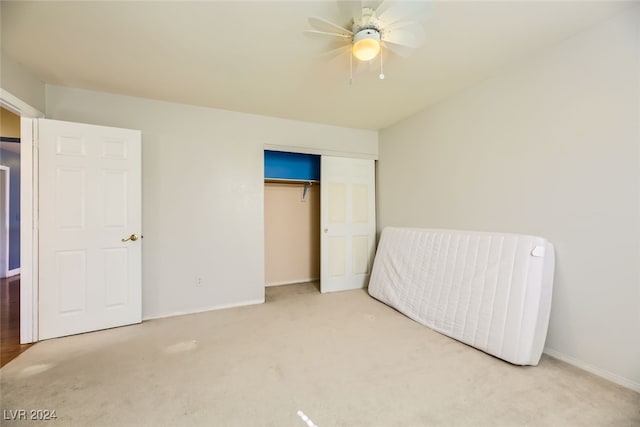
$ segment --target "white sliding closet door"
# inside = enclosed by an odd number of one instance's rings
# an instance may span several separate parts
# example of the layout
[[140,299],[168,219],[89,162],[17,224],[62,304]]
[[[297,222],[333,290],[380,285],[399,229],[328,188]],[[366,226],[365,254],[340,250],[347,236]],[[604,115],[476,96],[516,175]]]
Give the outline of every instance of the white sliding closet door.
[[328,292],[361,288],[367,286],[375,248],[376,227],[375,222],[375,183],[374,160],[322,156],[321,163],[321,292]]

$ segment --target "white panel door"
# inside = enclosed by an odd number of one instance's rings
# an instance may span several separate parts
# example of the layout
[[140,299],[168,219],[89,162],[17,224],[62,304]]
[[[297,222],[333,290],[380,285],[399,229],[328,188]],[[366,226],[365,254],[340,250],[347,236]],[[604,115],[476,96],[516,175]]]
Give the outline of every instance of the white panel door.
[[103,329],[141,322],[141,159],[141,135],[139,131],[40,119],[38,119],[39,174],[39,338],[44,339]]
[[375,220],[375,183],[374,160],[321,156],[321,292],[327,292],[361,288],[367,286],[374,254],[376,229]]

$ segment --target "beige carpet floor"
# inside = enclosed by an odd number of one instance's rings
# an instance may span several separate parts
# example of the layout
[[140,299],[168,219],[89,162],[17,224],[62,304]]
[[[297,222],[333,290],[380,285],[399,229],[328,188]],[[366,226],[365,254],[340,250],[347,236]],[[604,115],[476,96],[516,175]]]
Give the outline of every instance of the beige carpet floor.
[[[423,327],[368,296],[363,290],[321,295],[312,283],[268,288],[266,304],[149,321],[138,325],[40,342],[0,370],[2,425],[79,426],[306,426],[296,413],[301,410],[320,427],[343,426],[640,426],[640,394],[545,356],[538,367],[513,366]],[[56,410],[56,421],[11,421],[4,419],[16,409]]]

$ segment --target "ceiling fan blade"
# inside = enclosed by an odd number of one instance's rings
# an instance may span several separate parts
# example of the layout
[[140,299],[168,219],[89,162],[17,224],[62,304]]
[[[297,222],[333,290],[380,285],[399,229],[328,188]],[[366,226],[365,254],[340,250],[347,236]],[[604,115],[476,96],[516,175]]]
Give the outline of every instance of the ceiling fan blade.
[[381,40],[385,42],[401,45],[413,48],[417,48],[423,44],[426,38],[424,30],[418,23],[414,25],[407,25],[396,28],[398,29],[390,28],[386,28],[383,30]]
[[400,45],[387,41],[383,41],[382,46],[390,51],[394,54],[403,57],[409,57],[413,53],[414,49],[405,45]]
[[312,37],[316,37],[326,39],[327,37],[336,38],[340,38],[344,40],[350,40],[352,36],[342,34],[312,30],[305,30],[304,33],[309,36]]
[[346,46],[341,46],[330,50],[323,53],[318,56],[324,60],[331,60],[348,52],[350,52],[352,46],[348,45],[344,45]]
[[386,0],[375,10],[374,14],[378,19],[387,25],[393,24],[406,18],[421,19],[426,17],[431,9],[431,1],[414,1]]
[[330,49],[312,57],[312,64],[316,67],[322,68],[322,74],[334,74],[338,75],[348,73],[350,45]]
[[317,17],[309,17],[308,20],[309,24],[317,30],[321,32],[332,33],[349,36],[354,35],[351,31],[327,20],[323,18]]
[[404,29],[412,31],[420,32],[420,31],[424,32],[424,26],[418,22],[414,21],[406,20],[402,20],[394,23],[389,24],[383,23],[380,25],[380,29],[385,30],[393,30]]

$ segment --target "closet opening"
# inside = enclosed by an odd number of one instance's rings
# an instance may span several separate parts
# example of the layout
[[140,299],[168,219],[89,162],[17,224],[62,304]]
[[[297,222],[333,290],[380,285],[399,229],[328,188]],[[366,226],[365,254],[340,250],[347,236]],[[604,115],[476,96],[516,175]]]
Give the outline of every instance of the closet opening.
[[299,285],[309,291],[320,292],[320,166],[320,156],[316,155],[266,150],[264,154],[264,210],[265,232],[265,287],[272,287],[284,285]]

